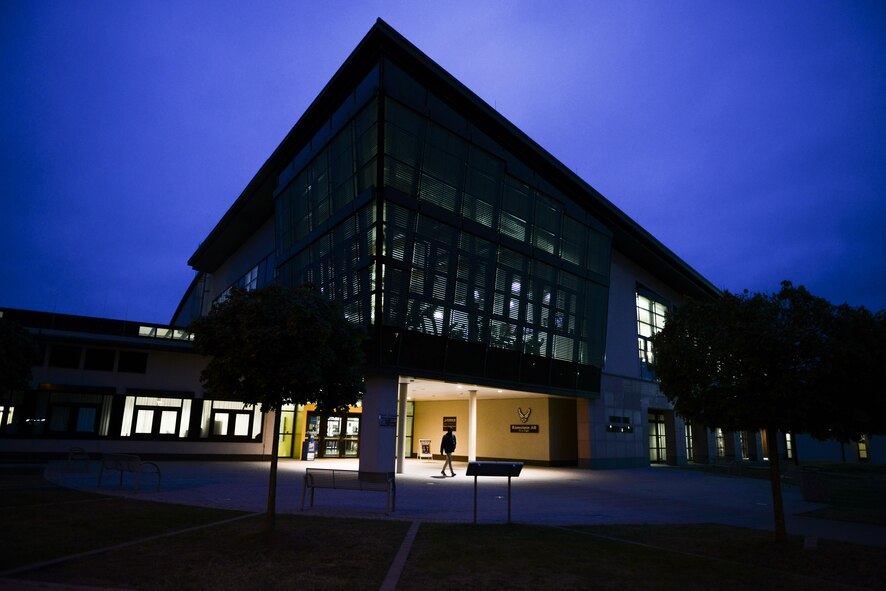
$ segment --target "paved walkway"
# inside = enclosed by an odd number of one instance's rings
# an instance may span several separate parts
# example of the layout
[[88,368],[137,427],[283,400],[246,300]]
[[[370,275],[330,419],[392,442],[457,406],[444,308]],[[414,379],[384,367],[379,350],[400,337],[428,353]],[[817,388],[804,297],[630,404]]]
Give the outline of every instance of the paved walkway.
[[[574,525],[701,523],[716,523],[771,530],[773,521],[769,481],[718,475],[664,467],[600,471],[526,466],[519,477],[512,479],[512,522],[525,524]],[[442,462],[423,462],[415,459],[406,461],[404,473],[397,475],[397,512],[384,516],[385,495],[374,492],[317,490],[313,509],[306,503],[305,514],[390,519],[472,523],[474,507],[474,478],[465,476],[466,463],[455,462],[456,477],[443,477],[439,472]],[[130,474],[120,489],[116,474],[106,474],[101,493],[156,501],[260,512],[266,509],[269,462],[160,462],[162,473],[161,490],[156,493],[152,474],[143,476],[141,491],[134,491]],[[826,505],[803,502],[798,486],[783,486],[788,533],[886,547],[886,527],[857,524],[808,517],[801,514]],[[311,462],[282,459],[279,464],[277,507],[278,513],[299,513],[304,467],[358,469],[358,460],[324,459]],[[479,523],[505,523],[507,519],[507,478],[485,477],[477,481],[477,514]],[[96,492],[97,467],[95,463],[74,472],[61,462],[48,465],[46,478],[65,486]]]

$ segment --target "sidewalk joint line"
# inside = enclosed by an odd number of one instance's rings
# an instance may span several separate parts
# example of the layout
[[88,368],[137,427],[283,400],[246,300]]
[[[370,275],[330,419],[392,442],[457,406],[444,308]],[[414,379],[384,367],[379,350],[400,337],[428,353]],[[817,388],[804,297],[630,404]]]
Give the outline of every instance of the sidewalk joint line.
[[420,526],[421,520],[414,520],[405,536],[403,541],[380,588],[380,591],[394,591],[398,583]]

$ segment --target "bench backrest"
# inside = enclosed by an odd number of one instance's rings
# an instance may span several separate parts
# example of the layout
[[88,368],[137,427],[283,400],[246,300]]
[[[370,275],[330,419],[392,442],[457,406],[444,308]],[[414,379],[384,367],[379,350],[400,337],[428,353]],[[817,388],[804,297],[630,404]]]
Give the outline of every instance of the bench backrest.
[[394,480],[394,473],[361,472],[356,470],[305,468],[305,477],[309,482],[309,486],[321,488],[354,488],[366,484],[376,484],[385,485]]

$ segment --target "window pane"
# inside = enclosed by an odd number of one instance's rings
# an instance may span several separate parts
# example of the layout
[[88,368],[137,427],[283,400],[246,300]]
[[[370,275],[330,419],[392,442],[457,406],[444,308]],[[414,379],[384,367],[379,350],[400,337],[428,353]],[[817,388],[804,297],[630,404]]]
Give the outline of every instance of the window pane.
[[347,428],[346,435],[351,436],[355,436],[359,434],[359,429],[360,419],[357,417],[347,417]]
[[340,435],[341,429],[341,417],[329,417],[327,420],[327,428],[326,437],[336,437]]
[[161,413],[160,429],[159,434],[176,434],[177,411],[170,411],[166,410]]
[[234,436],[249,436],[249,427],[250,415],[242,413],[235,414]]
[[80,407],[77,419],[76,431],[79,432],[89,433],[94,432],[97,412],[97,409],[93,407]]
[[136,420],[135,433],[140,434],[150,434],[152,430],[154,411],[152,410],[139,409],[137,413]]
[[227,413],[216,413],[214,417],[212,432],[213,435],[226,435],[228,430],[229,414]]
[[69,418],[70,408],[66,406],[53,406],[50,422],[50,431],[66,431]]

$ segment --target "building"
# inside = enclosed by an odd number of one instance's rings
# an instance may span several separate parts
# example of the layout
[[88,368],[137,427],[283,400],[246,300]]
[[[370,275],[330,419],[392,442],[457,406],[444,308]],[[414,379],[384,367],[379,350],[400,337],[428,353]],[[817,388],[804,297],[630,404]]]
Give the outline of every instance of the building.
[[[317,439],[320,457],[358,456],[361,470],[389,472],[421,451],[421,439],[438,448],[444,425],[456,429],[461,459],[512,459],[541,464],[609,468],[713,461],[717,458],[763,459],[766,445],[759,434],[725,434],[708,426],[687,424],[675,415],[649,370],[651,336],[662,327],[666,310],[687,298],[716,298],[720,291],[636,223],[381,20],[368,33],[188,261],[197,273],[168,326],[152,328],[175,334],[237,286],[252,290],[273,280],[292,287],[309,281],[343,304],[348,319],[369,328],[371,343],[363,404],[340,416],[323,416],[303,407],[283,411],[280,454],[300,458],[306,436]],[[111,380],[88,377],[103,392],[81,391],[79,396],[95,396],[92,435],[119,447],[137,435],[156,440],[156,453],[252,457],[268,453],[267,421],[233,401],[206,401],[198,381],[200,360],[190,353],[187,338],[137,342],[151,359],[169,354],[170,362],[149,363],[144,378],[120,377],[126,338],[147,339],[107,324],[102,348],[120,345]],[[87,344],[63,368],[53,364],[59,343],[51,342],[44,357],[35,391],[49,391],[44,419],[52,426],[64,422],[48,409],[69,405],[70,386],[82,387],[94,354]],[[68,412],[67,423],[76,433],[81,420]],[[42,331],[42,338],[76,338]]]
[[244,409],[241,402],[206,399],[199,379],[205,360],[193,352],[189,334],[184,330],[149,324],[2,308],[0,316],[27,328],[38,345],[30,392],[0,393],[0,458],[36,459],[65,456],[72,447],[81,447],[89,453],[134,453],[162,457],[190,458],[235,457],[258,459],[269,454],[272,444],[263,437],[263,416],[255,409]]

